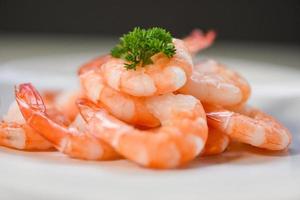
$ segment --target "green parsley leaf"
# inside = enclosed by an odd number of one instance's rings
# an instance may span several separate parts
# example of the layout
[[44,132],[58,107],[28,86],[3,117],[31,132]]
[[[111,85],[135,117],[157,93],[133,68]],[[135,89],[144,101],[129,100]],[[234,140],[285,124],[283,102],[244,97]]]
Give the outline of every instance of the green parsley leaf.
[[170,33],[164,29],[156,27],[148,29],[144,29],[137,27],[132,31],[123,35],[120,39],[119,44],[114,47],[111,51],[111,55],[117,58],[121,58],[127,61],[124,67],[127,69],[134,69],[138,66],[144,67],[146,65],[153,63],[151,57],[156,54],[161,52],[170,58],[174,55],[176,50],[174,45],[172,42],[172,37]]

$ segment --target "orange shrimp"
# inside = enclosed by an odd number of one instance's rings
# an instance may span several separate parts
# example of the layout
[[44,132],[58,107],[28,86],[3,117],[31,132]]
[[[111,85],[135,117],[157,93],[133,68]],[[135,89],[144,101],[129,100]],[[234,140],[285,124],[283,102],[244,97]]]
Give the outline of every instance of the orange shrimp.
[[210,60],[203,60],[194,65],[194,69],[192,75],[188,79],[186,84],[181,88],[179,90],[180,93],[192,95],[201,100],[201,102],[210,104],[219,105],[230,107],[242,104],[247,101],[250,95],[251,91],[250,86],[246,80],[240,75],[236,72],[225,67],[221,64],[213,60],[209,59]]
[[[23,117],[19,109],[18,105],[15,100],[10,106],[6,115],[3,116],[3,120],[0,123],[0,145],[15,149],[33,151],[39,151],[52,150],[53,148],[52,144],[45,139],[36,131],[26,124],[26,122]],[[55,120],[66,125],[69,124],[69,121],[55,109],[49,109],[49,115]],[[51,99],[46,94],[46,98],[50,105]]]
[[249,107],[245,108],[241,111],[242,114],[234,112],[218,107],[205,105],[205,107],[207,114],[208,124],[218,130],[228,134],[230,138],[236,141],[249,144],[253,146],[270,150],[282,150],[288,147],[291,141],[291,135],[288,130],[276,120],[272,117],[261,111],[257,109]]
[[117,153],[107,144],[101,140],[98,139],[89,134],[85,129],[85,126],[80,125],[81,122],[74,125],[69,128],[63,124],[55,121],[48,115],[46,108],[40,95],[31,84],[22,84],[16,87],[16,100],[24,117],[26,120],[27,124],[37,131],[52,144],[58,150],[63,153],[75,158],[91,160],[100,160],[115,159],[119,157]]
[[159,53],[151,57],[153,64],[150,64],[144,67],[139,67],[135,70],[127,70],[124,66],[126,61],[122,59],[112,58],[102,64],[101,68],[102,76],[106,84],[115,90],[135,96],[151,96],[159,94],[163,94],[175,91],[180,88],[185,84],[187,75],[191,73],[193,66],[192,58],[187,48],[182,40],[177,39],[173,39],[173,43],[176,49],[176,54],[171,58],[169,58],[163,54]]
[[135,162],[142,166],[154,168],[173,168],[192,160],[201,153],[207,138],[207,127],[205,113],[202,106],[198,100],[191,96],[183,95],[166,94],[159,96],[151,97],[147,99],[146,104],[155,116],[160,119],[162,126],[153,130],[140,130],[119,120],[110,114],[103,108],[95,109],[85,102],[81,102],[80,107],[81,113],[86,120],[91,133],[110,144],[115,150],[126,158]]
[[[95,70],[93,69],[89,71],[82,69],[83,73],[79,75],[82,88],[88,98],[94,102],[97,103],[101,102],[109,112],[118,118],[128,123],[138,125],[149,127],[156,127],[160,125],[159,120],[152,114],[148,110],[144,102],[144,98],[140,98],[131,96],[127,94],[117,91],[111,88],[105,84],[101,74],[97,69]],[[87,64],[86,67],[90,67]]]

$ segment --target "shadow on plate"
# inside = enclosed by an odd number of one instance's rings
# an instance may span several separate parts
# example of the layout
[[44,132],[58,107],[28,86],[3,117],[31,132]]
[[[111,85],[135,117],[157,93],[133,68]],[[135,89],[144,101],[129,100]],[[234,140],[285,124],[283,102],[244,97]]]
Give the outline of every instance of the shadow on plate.
[[[247,145],[238,143],[232,143],[224,153],[217,155],[213,156],[199,157],[190,163],[186,165],[176,169],[170,170],[171,171],[177,171],[198,169],[215,166],[228,164],[233,165],[253,165],[262,164],[268,162],[272,162],[279,159],[283,159],[283,157],[298,155],[300,153],[295,149],[290,149],[285,151],[275,152],[266,151],[264,150]],[[5,156],[11,156],[36,162],[40,164],[46,164],[62,166],[69,166],[91,168],[96,168],[109,171],[130,173],[136,173],[139,171],[143,172],[145,170],[154,171],[158,170],[147,169],[139,166],[129,161],[124,159],[109,161],[91,161],[74,159],[56,151],[37,152],[25,151],[21,151],[7,148],[3,147],[0,147],[0,154],[5,154]]]

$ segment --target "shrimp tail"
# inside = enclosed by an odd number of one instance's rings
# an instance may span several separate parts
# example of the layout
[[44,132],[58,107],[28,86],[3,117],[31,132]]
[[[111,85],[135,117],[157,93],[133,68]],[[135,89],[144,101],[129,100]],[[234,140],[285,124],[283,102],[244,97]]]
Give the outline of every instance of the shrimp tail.
[[216,37],[216,33],[214,30],[210,30],[205,34],[199,29],[194,29],[188,36],[183,39],[183,40],[191,53],[194,54],[195,54],[204,49],[207,48],[212,45]]
[[60,127],[53,125],[56,123],[47,116],[46,112],[46,108],[42,98],[38,92],[31,83],[25,83],[15,87],[15,92],[16,100],[19,106],[21,112],[28,125],[40,133],[55,146],[59,146],[59,141],[63,138],[63,134],[58,134],[61,132],[56,130]]
[[15,90],[16,100],[20,108],[25,119],[31,116],[31,112],[30,110],[41,112],[46,112],[46,108],[42,98],[40,94],[38,92],[32,85],[31,83],[25,83],[24,84],[20,84],[20,85],[15,87]]
[[79,111],[82,117],[85,121],[86,122],[88,122],[93,118],[94,114],[95,111],[100,110],[99,106],[98,106],[94,103],[91,101],[87,99],[82,98],[77,100],[76,103],[79,109]]

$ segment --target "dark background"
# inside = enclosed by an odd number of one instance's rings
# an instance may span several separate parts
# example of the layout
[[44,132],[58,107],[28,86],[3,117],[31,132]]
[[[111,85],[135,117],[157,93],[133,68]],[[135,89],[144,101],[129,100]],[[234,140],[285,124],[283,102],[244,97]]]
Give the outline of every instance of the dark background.
[[135,26],[149,27],[152,26],[161,26],[170,30],[174,35],[178,37],[188,33],[192,28],[197,27],[204,29],[216,29],[220,40],[227,40],[286,43],[293,44],[300,44],[300,1],[294,0],[280,0],[266,1],[260,0],[246,1],[200,0],[196,1],[188,0],[173,1],[167,0],[154,1],[150,0],[144,1],[125,1],[107,0],[103,1],[89,0],[85,1],[59,0],[0,0],[0,32],[9,32],[59,33],[87,34],[98,35],[119,35],[131,29]]

